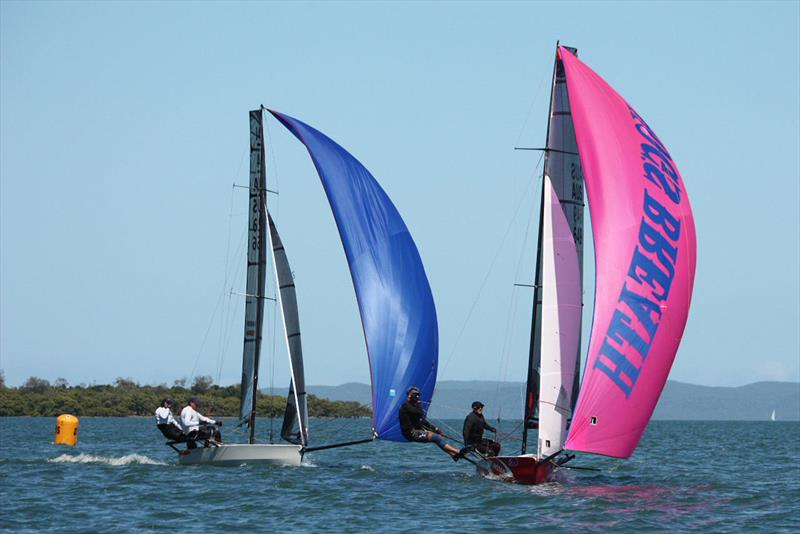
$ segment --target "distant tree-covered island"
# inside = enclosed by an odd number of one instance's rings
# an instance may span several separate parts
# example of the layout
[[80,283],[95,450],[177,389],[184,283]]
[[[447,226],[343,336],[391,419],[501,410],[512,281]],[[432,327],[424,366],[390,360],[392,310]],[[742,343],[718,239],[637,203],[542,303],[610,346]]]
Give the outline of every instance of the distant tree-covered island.
[[[60,378],[51,384],[48,380],[32,376],[19,388],[6,387],[4,376],[0,375],[0,416],[56,416],[67,413],[77,416],[152,416],[164,397],[173,397],[177,411],[184,405],[190,396],[198,396],[202,402],[201,413],[211,417],[239,417],[239,385],[222,387],[214,384],[210,376],[196,377],[190,386],[185,379],[176,380],[172,385],[141,385],[129,379],[119,378],[111,385],[86,385],[70,386],[65,379]],[[333,401],[309,395],[307,399],[309,417],[358,417],[371,415],[371,408],[354,401]],[[283,417],[286,405],[286,398],[281,396],[271,396],[258,392],[256,413],[261,417]]]

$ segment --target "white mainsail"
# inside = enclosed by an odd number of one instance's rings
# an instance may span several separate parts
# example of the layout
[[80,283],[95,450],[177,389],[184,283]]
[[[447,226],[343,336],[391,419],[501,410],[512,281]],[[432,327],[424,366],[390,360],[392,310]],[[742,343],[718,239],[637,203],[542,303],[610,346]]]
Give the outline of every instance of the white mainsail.
[[554,190],[549,176],[545,175],[545,190],[541,254],[542,258],[541,351],[538,458],[545,457],[562,450],[572,406],[572,388],[580,343],[581,305],[581,284],[580,267],[572,232],[561,208],[558,196]]

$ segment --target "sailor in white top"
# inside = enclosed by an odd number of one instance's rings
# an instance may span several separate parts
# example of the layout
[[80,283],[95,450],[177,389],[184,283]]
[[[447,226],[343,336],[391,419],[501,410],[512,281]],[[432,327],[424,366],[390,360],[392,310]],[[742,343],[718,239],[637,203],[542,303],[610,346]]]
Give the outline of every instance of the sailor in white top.
[[211,424],[217,424],[214,420],[204,416],[196,411],[200,404],[197,397],[191,397],[187,406],[183,408],[180,415],[182,424],[186,433],[200,429],[199,428],[200,422]]
[[184,430],[187,434],[193,433],[191,439],[205,439],[212,438],[218,442],[221,442],[221,434],[215,429],[212,431],[206,428],[200,429],[200,422],[212,425],[220,425],[223,423],[204,416],[196,410],[200,405],[199,399],[193,396],[189,399],[189,403],[183,409],[180,414],[181,420]]
[[155,410],[155,414],[157,425],[161,425],[163,424],[170,425],[174,425],[181,429],[182,429],[173,415],[169,407],[161,406]]
[[171,408],[173,402],[171,398],[167,397],[162,400],[160,407],[156,409],[155,414],[157,426],[160,431],[168,438],[174,440],[181,438],[183,434],[182,428],[172,415]]

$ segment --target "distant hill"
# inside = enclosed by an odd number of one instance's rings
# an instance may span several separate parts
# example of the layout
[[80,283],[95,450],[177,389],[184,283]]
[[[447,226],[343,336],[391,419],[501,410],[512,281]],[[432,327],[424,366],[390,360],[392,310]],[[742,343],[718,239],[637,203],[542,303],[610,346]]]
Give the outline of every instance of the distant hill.
[[[772,410],[776,410],[776,421],[800,421],[800,383],[790,382],[760,382],[738,387],[716,387],[695,385],[669,380],[654,413],[654,419],[671,420],[768,420]],[[486,404],[486,414],[493,420],[499,415],[504,419],[521,419],[525,384],[517,382],[465,381],[441,381],[437,385],[430,417],[442,419],[461,418],[469,412],[471,403],[475,400],[480,400]],[[348,383],[337,386],[308,386],[307,391],[311,394],[332,400],[350,400],[371,406],[371,386],[359,383]],[[287,394],[287,389],[275,389],[276,394]]]
[[700,386],[669,380],[654,414],[654,418],[678,420],[767,420],[774,409],[776,413],[776,421],[800,421],[800,383],[786,382],[760,382],[738,387],[718,387]]

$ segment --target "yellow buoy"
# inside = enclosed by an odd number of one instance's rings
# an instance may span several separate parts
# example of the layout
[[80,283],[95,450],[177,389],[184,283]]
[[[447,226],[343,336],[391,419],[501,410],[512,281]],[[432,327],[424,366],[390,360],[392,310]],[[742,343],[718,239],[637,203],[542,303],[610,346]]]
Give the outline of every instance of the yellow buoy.
[[57,444],[75,446],[78,439],[78,430],[79,422],[78,418],[72,415],[65,414],[59,416],[57,419],[55,433],[54,443]]

